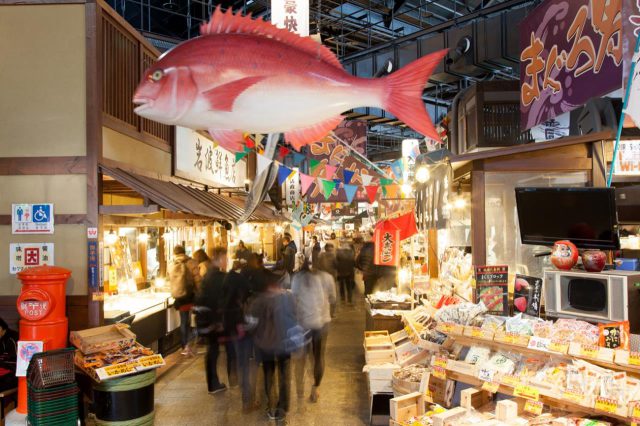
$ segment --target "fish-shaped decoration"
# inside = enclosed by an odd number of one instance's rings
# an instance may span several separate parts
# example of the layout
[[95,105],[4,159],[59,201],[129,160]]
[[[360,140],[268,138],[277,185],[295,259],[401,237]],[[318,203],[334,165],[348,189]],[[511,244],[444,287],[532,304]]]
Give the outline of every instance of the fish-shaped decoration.
[[230,9],[224,14],[218,5],[209,23],[202,24],[200,36],[182,43],[166,53],[145,72],[133,98],[138,115],[166,124],[183,126],[198,130],[208,130],[212,137],[224,147],[237,151],[242,149],[243,133],[284,133],[286,141],[296,149],[323,138],[343,120],[341,113],[359,107],[375,107],[385,109],[416,131],[434,140],[440,139],[427,113],[422,97],[424,87],[433,70],[447,52],[442,50],[420,58],[386,77],[373,79],[354,77],[346,72],[336,56],[327,48],[310,38],[300,36],[261,20],[233,13]]

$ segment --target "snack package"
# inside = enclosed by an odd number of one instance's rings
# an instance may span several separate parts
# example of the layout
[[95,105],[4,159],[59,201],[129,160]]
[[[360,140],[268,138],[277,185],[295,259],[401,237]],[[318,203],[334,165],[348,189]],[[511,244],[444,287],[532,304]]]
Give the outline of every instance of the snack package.
[[522,314],[518,314],[513,317],[508,318],[505,323],[505,330],[510,333],[515,333],[519,335],[524,335],[529,336],[533,335],[533,328],[534,324],[540,322],[540,320],[534,319],[524,318]]
[[517,366],[514,374],[523,378],[524,379],[529,379],[535,377],[538,373],[545,365],[544,360],[534,357],[530,357],[522,359]]
[[489,330],[494,332],[498,331],[502,329],[505,323],[506,319],[505,317],[496,316],[492,315],[486,315],[482,323],[481,328],[485,330]]
[[566,364],[554,359],[548,361],[542,369],[535,375],[534,380],[538,383],[543,384],[551,388],[557,388],[562,389],[566,388]]
[[566,391],[581,393],[586,394],[587,390],[587,382],[586,367],[577,365],[567,365],[566,370]]
[[510,353],[502,352],[498,352],[491,356],[487,363],[484,365],[478,364],[485,368],[497,371],[504,374],[512,374],[515,370],[517,364],[521,359],[520,355]]
[[621,405],[625,405],[628,401],[625,400],[626,392],[626,372],[616,372],[608,370],[602,377],[600,383],[600,394],[599,396],[617,401]]
[[465,362],[471,364],[478,365],[482,365],[487,362],[490,358],[491,350],[485,347],[472,346],[469,350],[465,358]]
[[445,306],[438,310],[434,317],[436,321],[440,322],[467,325],[476,317],[486,312],[487,310],[483,303],[481,302],[477,304],[469,303],[462,303],[453,305]]
[[621,322],[616,322],[605,324],[598,324],[599,332],[599,346],[607,348],[616,349],[629,350],[629,338],[630,336],[629,321],[623,321]]
[[559,319],[554,323],[551,338],[553,340],[568,342],[575,342],[586,345],[598,345],[599,331],[598,327],[581,320],[565,319]]
[[553,331],[553,321],[538,321],[533,324],[533,336],[543,338],[551,338]]

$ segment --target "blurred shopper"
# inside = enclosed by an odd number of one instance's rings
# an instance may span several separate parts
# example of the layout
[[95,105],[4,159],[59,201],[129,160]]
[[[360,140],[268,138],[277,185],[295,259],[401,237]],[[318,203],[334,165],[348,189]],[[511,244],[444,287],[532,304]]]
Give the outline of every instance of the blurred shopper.
[[191,337],[190,316],[190,311],[193,305],[196,288],[196,277],[199,277],[198,268],[198,263],[193,259],[187,256],[184,246],[178,245],[173,250],[174,256],[168,268],[168,273],[170,284],[171,296],[175,299],[174,308],[178,310],[180,315],[180,331],[181,337],[182,355],[192,355],[193,353],[189,346],[189,342]]
[[237,259],[241,259],[245,261],[246,262],[248,262],[251,255],[251,251],[247,248],[242,240],[240,240],[238,245],[238,249],[236,250],[235,257]]
[[283,248],[284,249],[283,256],[283,270],[289,274],[293,274],[295,266],[295,256],[297,251],[295,243],[291,239],[291,237],[286,233],[282,240]]
[[318,237],[314,235],[312,238],[312,248],[311,261],[314,262],[319,258],[321,251],[321,246],[318,240]]
[[17,353],[18,332],[10,329],[6,322],[0,317],[0,391],[3,391],[17,387],[17,378],[15,375],[16,371]]
[[210,264],[210,258],[202,248],[193,253],[193,259],[197,262],[198,268],[198,274],[194,278],[195,283],[196,287],[196,293],[199,292],[202,280],[208,271]]
[[352,296],[355,285],[355,255],[354,250],[351,245],[345,244],[336,253],[337,278],[340,291],[340,297],[342,302],[352,304]]
[[373,241],[368,241],[364,243],[356,260],[356,267],[362,271],[365,290],[365,295],[372,294],[377,278],[377,266],[374,264],[375,248]]
[[318,266],[320,269],[330,274],[334,277],[334,281],[337,277],[337,273],[336,254],[334,246],[330,243],[327,243],[324,248],[324,250],[320,255]]
[[[290,354],[304,345],[304,338],[301,327],[297,324],[295,302],[292,294],[281,289],[279,285],[279,277],[269,271],[265,271],[264,275],[266,291],[259,295],[250,307],[250,318],[249,323],[253,330],[254,342],[256,346],[258,360],[262,362],[264,375],[265,391],[268,402],[267,412],[270,419],[279,420],[284,420],[289,409],[290,369]],[[278,374],[278,392],[274,392],[276,370]]]
[[[205,363],[205,368],[208,390],[210,394],[217,393],[226,390],[226,386],[220,382],[217,372],[217,364],[220,341],[224,339],[223,306],[227,264],[227,252],[225,247],[214,248],[210,268],[203,280],[201,291],[196,301],[197,320],[200,333],[207,336],[208,345]],[[232,343],[228,342],[226,347],[227,353],[227,371],[230,378],[234,365],[234,352]]]
[[254,390],[252,373],[255,369],[251,360],[253,353],[253,345],[251,337],[246,332],[245,315],[251,295],[252,297],[251,285],[249,277],[241,272],[244,262],[240,260],[235,260],[232,268],[225,278],[223,319],[225,331],[234,346],[234,350],[236,357],[236,376],[240,381],[242,394],[243,412],[247,413],[253,410],[253,396]]
[[304,398],[304,382],[307,353],[310,351],[313,357],[313,372],[314,382],[310,396],[310,402],[317,402],[319,395],[318,388],[321,383],[324,372],[324,357],[326,338],[331,317],[330,310],[330,300],[335,301],[335,288],[331,283],[327,286],[323,285],[323,281],[318,274],[311,272],[309,262],[305,259],[301,268],[294,276],[292,286],[292,292],[296,301],[297,317],[300,325],[305,329],[310,331],[310,342],[300,351],[296,360],[296,378],[298,399]]

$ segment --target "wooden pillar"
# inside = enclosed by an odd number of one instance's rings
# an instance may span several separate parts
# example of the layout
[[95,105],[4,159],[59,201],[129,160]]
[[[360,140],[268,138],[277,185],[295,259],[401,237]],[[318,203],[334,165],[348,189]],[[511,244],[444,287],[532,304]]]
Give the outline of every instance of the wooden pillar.
[[163,235],[165,231],[165,227],[160,227],[158,230],[159,237],[157,247],[157,254],[159,265],[159,273],[158,271],[160,277],[165,277],[167,270],[167,263],[165,257],[165,240]]
[[485,171],[471,171],[471,231],[473,265],[486,265],[486,255],[485,200]]
[[[98,241],[102,243],[103,235],[102,219],[99,213],[99,207],[102,203],[102,177],[98,167],[102,157],[102,86],[103,82],[102,63],[102,24],[101,7],[94,1],[88,1],[85,6],[86,46],[86,126],[87,210],[86,227],[98,227]],[[98,288],[87,288],[88,300],[88,327],[100,326],[104,321],[103,301],[98,298],[94,298],[94,294],[103,291],[102,282]]]
[[427,232],[427,237],[428,257],[427,255],[429,275],[431,277],[439,277],[438,247],[438,238],[436,229],[429,229]]
[[207,254],[210,258],[211,257],[213,253],[213,249],[215,245],[215,242],[213,234],[213,226],[211,225],[207,225],[206,228],[206,238]]
[[[138,243],[138,259],[140,263],[142,276],[146,282],[147,272],[147,258],[148,242],[146,239],[140,240],[139,238]],[[147,233],[147,228],[140,228],[139,234]]]
[[605,141],[599,141],[591,143],[592,171],[592,187],[606,187],[607,171],[607,166],[605,154]]

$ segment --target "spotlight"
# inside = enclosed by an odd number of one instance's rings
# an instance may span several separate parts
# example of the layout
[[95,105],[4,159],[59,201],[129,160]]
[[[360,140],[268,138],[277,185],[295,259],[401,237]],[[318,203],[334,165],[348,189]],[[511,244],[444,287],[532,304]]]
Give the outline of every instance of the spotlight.
[[426,165],[422,165],[417,168],[415,176],[416,180],[420,183],[424,183],[428,181],[430,174],[427,166]]

